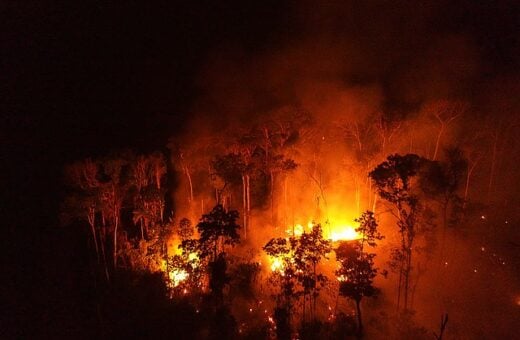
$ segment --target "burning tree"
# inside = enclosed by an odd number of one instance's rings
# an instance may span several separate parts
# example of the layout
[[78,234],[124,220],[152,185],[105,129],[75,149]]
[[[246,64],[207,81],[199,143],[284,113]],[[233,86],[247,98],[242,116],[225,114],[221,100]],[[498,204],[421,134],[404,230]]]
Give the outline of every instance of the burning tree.
[[355,301],[356,305],[358,324],[358,332],[360,336],[363,332],[363,328],[361,308],[361,302],[364,297],[369,297],[374,296],[376,289],[373,285],[373,279],[376,277],[378,269],[374,267],[374,259],[376,254],[366,252],[365,246],[375,247],[377,241],[384,238],[377,229],[378,225],[372,211],[365,211],[361,217],[355,220],[360,226],[355,230],[362,237],[356,241],[342,241],[337,249],[335,249],[337,261],[340,263],[340,267],[336,272],[339,282],[339,294]]
[[[316,311],[316,303],[321,287],[323,287],[327,280],[326,276],[317,271],[317,267],[319,263],[331,250],[331,242],[323,238],[322,227],[318,224],[314,224],[310,232],[303,232],[299,237],[293,236],[286,238],[273,238],[263,247],[264,251],[274,260],[271,266],[273,273],[271,279],[280,287],[280,292],[277,298],[277,306],[274,314],[280,316],[279,320],[284,320],[289,323],[291,318],[295,301],[301,296],[304,296],[303,307],[303,321],[305,322],[307,298],[309,296],[309,307],[311,319],[315,321]],[[286,328],[289,325],[278,325],[278,327]]]
[[297,249],[295,249],[294,260],[298,270],[297,277],[303,288],[304,305],[303,314],[304,322],[305,320],[305,309],[306,297],[309,296],[310,314],[313,321],[316,315],[316,303],[320,288],[324,285],[327,279],[324,275],[317,272],[317,266],[321,259],[326,257],[331,250],[331,242],[323,238],[323,232],[320,224],[314,224],[310,232],[305,232],[300,236]]
[[167,259],[166,269],[168,274],[168,279],[170,283],[170,287],[173,288],[173,292],[178,293],[186,294],[189,292],[194,293],[195,290],[201,290],[203,287],[204,264],[199,255],[198,251],[199,245],[198,240],[190,239],[182,241],[178,248],[182,250],[181,255],[175,255]]

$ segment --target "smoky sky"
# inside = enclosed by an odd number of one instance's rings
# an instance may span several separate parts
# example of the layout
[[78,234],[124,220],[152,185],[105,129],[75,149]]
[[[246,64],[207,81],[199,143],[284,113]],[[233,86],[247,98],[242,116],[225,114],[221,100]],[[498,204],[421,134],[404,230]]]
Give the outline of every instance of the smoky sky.
[[18,175],[22,169],[25,176],[50,188],[59,180],[59,170],[65,162],[91,155],[98,156],[118,148],[132,148],[145,151],[164,147],[168,137],[187,129],[194,116],[211,122],[222,117],[248,116],[268,112],[287,105],[319,107],[321,97],[327,93],[325,103],[334,102],[333,92],[346,88],[360,89],[367,101],[390,113],[402,115],[412,112],[424,102],[436,98],[465,98],[484,108],[505,92],[509,101],[517,93],[518,67],[518,6],[516,1],[459,2],[357,1],[260,1],[117,2],[1,1],[0,6],[1,18],[1,91],[3,159],[14,159],[16,167],[5,167],[8,175]]

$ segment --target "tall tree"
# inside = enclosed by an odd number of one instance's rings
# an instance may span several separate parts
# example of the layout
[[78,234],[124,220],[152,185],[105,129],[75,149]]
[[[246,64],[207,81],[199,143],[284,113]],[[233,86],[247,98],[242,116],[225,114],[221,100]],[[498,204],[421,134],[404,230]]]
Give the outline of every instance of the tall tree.
[[225,246],[233,246],[240,242],[240,237],[238,233],[239,226],[236,222],[239,216],[238,212],[234,210],[226,211],[222,205],[218,204],[208,214],[204,214],[197,225],[197,228],[200,236],[199,241],[201,244],[201,256],[205,257],[209,256],[210,261],[215,261],[220,254],[224,252]]
[[209,258],[209,267],[210,288],[217,304],[221,306],[223,299],[223,290],[225,285],[229,280],[227,273],[227,262],[224,250],[226,246],[233,246],[241,241],[238,233],[239,225],[235,222],[239,217],[238,212],[234,210],[226,211],[221,204],[217,204],[210,213],[203,215],[197,226],[200,235],[199,242],[200,258]]
[[414,187],[414,180],[427,161],[427,160],[414,154],[400,155],[396,154],[388,157],[386,161],[378,165],[369,175],[374,182],[380,197],[392,205],[395,210],[392,211],[397,220],[397,224],[401,238],[399,271],[399,282],[397,304],[399,309],[402,294],[404,302],[403,306],[406,311],[409,307],[409,295],[410,281],[412,269],[412,260],[414,240],[417,232],[419,215],[421,211],[421,207],[417,191]]
[[121,219],[121,211],[124,199],[128,192],[129,186],[124,173],[124,168],[128,165],[128,161],[123,157],[116,156],[112,158],[108,158],[102,162],[103,173],[102,190],[102,198],[104,214],[111,223],[113,236],[113,264],[115,269],[117,267],[118,251],[118,236]]
[[358,324],[358,331],[359,335],[363,335],[363,327],[361,306],[361,302],[364,297],[370,297],[374,295],[376,290],[373,285],[373,281],[376,276],[378,271],[374,264],[374,259],[377,254],[366,252],[366,246],[375,247],[378,241],[384,237],[378,232],[378,224],[372,211],[366,211],[355,221],[359,223],[359,227],[355,229],[362,237],[356,241],[343,241],[335,251],[337,260],[340,264],[340,268],[335,272],[340,282],[339,289],[340,295],[354,300],[356,305]]
[[437,157],[440,150],[442,138],[446,133],[448,128],[452,122],[466,112],[468,107],[466,103],[458,101],[439,100],[429,104],[426,109],[427,112],[434,117],[438,124],[438,128],[434,152],[431,160],[437,160]]

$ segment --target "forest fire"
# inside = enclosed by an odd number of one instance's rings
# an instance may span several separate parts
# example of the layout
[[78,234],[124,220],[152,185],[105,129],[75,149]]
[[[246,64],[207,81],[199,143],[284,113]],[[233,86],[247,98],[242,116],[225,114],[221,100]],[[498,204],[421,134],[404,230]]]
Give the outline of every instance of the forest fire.
[[181,282],[186,280],[188,276],[188,274],[185,270],[179,269],[175,269],[173,270],[168,272],[169,279],[170,279],[173,285],[173,287],[177,287]]
[[361,238],[362,236],[358,233],[354,227],[350,226],[338,226],[331,231],[331,234],[330,239],[333,241],[348,241],[357,240]]
[[104,1],[63,2],[43,1],[3,1],[1,118],[1,211],[5,254],[1,338],[182,339],[511,339],[517,337],[520,305],[520,100],[519,1],[207,1]]
[[[446,185],[460,180],[461,176],[467,164],[459,150],[451,151],[441,163],[416,154],[392,154],[383,159],[383,154],[375,154],[374,159],[339,176],[346,185],[333,185],[338,178],[326,180],[325,173],[337,173],[337,169],[326,162],[316,162],[317,152],[303,140],[291,148],[301,148],[298,154],[279,141],[287,133],[276,124],[269,127],[255,127],[243,137],[220,146],[209,155],[199,153],[197,144],[191,154],[172,145],[170,163],[179,164],[179,186],[186,189],[171,192],[178,211],[170,211],[171,217],[165,218],[167,169],[165,157],[159,153],[116,160],[85,160],[71,165],[67,173],[77,192],[84,193],[80,198],[85,209],[80,216],[89,226],[96,253],[107,276],[121,263],[141,271],[156,272],[158,267],[172,299],[188,299],[199,310],[200,297],[206,296],[221,304],[225,296],[244,299],[239,290],[229,291],[224,288],[234,285],[261,301],[276,297],[261,308],[267,316],[272,308],[277,331],[295,326],[280,317],[280,310],[306,320],[323,316],[330,322],[345,322],[338,313],[316,308],[320,299],[328,306],[340,297],[355,304],[358,334],[362,332],[361,302],[376,295],[376,284],[389,275],[398,292],[395,303],[399,311],[410,311],[415,287],[422,272],[414,267],[415,261],[424,261],[424,254],[415,249],[429,249],[432,238],[443,238],[443,233],[425,228],[421,224],[448,226],[448,208],[458,210],[455,189]],[[390,230],[389,242],[381,232],[376,214],[388,213],[385,230]],[[123,201],[132,207],[132,224],[122,225]],[[456,260],[443,255],[439,271],[452,269],[444,263]],[[389,271],[376,267],[375,257],[388,264]],[[247,332],[250,323],[242,320],[239,333]],[[251,315],[256,311],[249,300],[244,305]],[[489,219],[480,213],[475,220],[485,224]],[[436,214],[423,209],[426,204],[437,209]],[[378,243],[385,244],[384,250],[374,251]],[[474,267],[472,274],[482,273],[483,269]],[[487,248],[482,244],[479,253],[487,254]],[[121,183],[127,171],[128,183]],[[112,253],[112,264],[105,259]],[[379,164],[367,169],[376,159]],[[438,180],[440,175],[453,177]],[[438,208],[439,197],[444,205]],[[377,208],[384,203],[385,211]],[[363,185],[361,179],[368,175]]]

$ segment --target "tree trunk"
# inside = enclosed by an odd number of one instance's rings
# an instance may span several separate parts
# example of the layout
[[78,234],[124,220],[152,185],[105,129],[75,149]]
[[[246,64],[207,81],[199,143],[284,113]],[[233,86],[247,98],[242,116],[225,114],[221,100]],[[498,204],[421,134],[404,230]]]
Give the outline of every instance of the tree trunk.
[[250,206],[251,206],[250,202],[251,198],[250,193],[250,176],[248,175],[246,175],[246,190],[247,196],[246,194],[247,200],[247,223],[249,226],[250,218]]
[[495,132],[492,155],[491,164],[490,174],[489,178],[488,187],[487,199],[488,203],[490,202],[492,191],[494,179],[494,176],[496,164],[497,147],[498,141],[498,128],[496,132]]
[[194,199],[193,189],[193,185],[191,175],[189,170],[187,166],[185,166],[185,173],[187,177],[189,186],[189,198],[190,208],[192,204],[192,203]]
[[95,227],[95,213],[92,208],[89,208],[89,210],[88,221],[90,226],[93,239],[95,247],[96,254],[98,265],[100,261],[100,259],[99,250],[97,237]]
[[378,194],[376,194],[378,193],[374,194],[374,198],[372,207],[372,211],[375,215],[376,211],[378,197]]
[[404,311],[408,310],[409,305],[408,305],[409,285],[411,269],[412,257],[412,252],[411,248],[408,248],[407,251],[406,266],[405,271],[405,275],[404,280],[405,278],[404,297]]
[[361,310],[360,305],[360,299],[356,299],[357,318],[358,320],[358,334],[360,337],[363,333],[363,327]]
[[118,237],[117,236],[119,220],[118,222],[118,216],[114,216],[114,233],[113,258],[114,270],[117,266],[117,241]]
[[470,168],[469,168],[467,172],[465,188],[464,192],[463,209],[464,210],[466,206],[467,200],[468,202],[469,186],[471,177],[474,170],[478,162],[478,160],[476,160],[476,161],[472,163]]
[[397,302],[397,311],[401,310],[400,309],[401,297],[402,287],[403,269],[403,261],[401,261],[399,269],[399,278],[398,283]]
[[102,211],[101,216],[102,225],[101,227],[102,232],[100,232],[100,243],[101,251],[105,273],[106,278],[108,283],[109,280],[108,265],[107,261],[105,247],[106,249],[106,231],[105,233],[106,227],[106,221],[104,215]]
[[270,171],[270,194],[271,212],[271,222],[274,226],[274,175],[273,171]]
[[432,159],[434,161],[436,160],[438,152],[440,145],[441,138],[443,133],[444,133],[445,128],[444,124],[441,124],[441,127],[437,136],[435,148],[434,153]]
[[247,201],[246,184],[246,180],[244,175],[242,175],[242,188],[243,208],[243,213],[244,233],[244,238],[247,239]]

